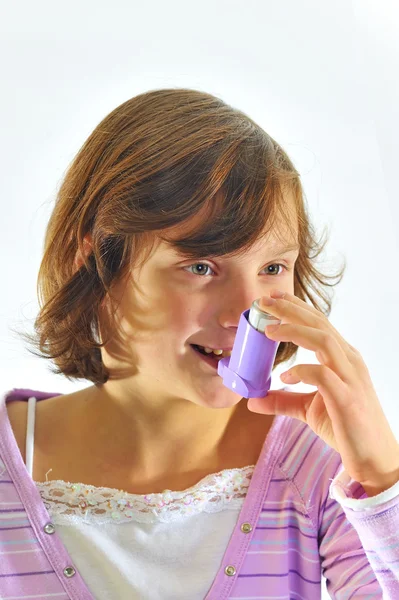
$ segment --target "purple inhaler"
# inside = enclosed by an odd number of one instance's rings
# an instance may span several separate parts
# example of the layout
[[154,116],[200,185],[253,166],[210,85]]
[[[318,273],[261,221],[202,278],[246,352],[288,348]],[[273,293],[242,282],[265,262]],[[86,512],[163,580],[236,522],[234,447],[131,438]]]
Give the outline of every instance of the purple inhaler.
[[280,342],[269,339],[265,333],[265,326],[273,324],[280,324],[280,320],[259,308],[259,301],[255,300],[250,309],[245,310],[241,315],[232,351],[231,356],[220,359],[218,365],[218,373],[223,379],[223,384],[230,389],[245,398],[263,397],[267,395],[271,385],[271,374],[277,351]]

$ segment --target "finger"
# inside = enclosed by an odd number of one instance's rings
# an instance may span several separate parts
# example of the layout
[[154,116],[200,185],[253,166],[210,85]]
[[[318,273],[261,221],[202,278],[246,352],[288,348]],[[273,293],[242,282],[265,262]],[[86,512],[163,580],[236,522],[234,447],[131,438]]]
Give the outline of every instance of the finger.
[[347,355],[335,337],[331,332],[322,330],[307,326],[288,323],[289,324],[281,324],[276,331],[270,332],[266,327],[265,332],[267,337],[280,342],[292,342],[297,345],[311,351],[315,352],[316,356],[320,363],[333,371],[341,379],[346,383],[350,382],[352,378],[352,365],[349,360]]
[[[278,299],[275,305],[270,307],[263,304],[261,298],[260,305],[265,311],[280,317],[282,321],[286,320],[292,322],[329,331],[334,335],[345,352],[352,357],[353,350],[350,345],[333,326],[326,316],[319,310],[305,302],[296,296],[285,292],[284,298]],[[274,290],[271,291],[272,295]]]
[[269,391],[267,396],[263,398],[249,398],[247,405],[249,410],[256,413],[274,415],[286,415],[300,420],[306,423],[306,418],[307,408],[313,399],[316,392],[306,393],[302,393],[288,392],[283,390]]
[[287,378],[282,380],[289,384],[299,381],[307,385],[316,386],[322,395],[325,406],[330,418],[333,422],[343,414],[348,405],[347,397],[348,387],[344,381],[335,373],[325,365],[307,364],[300,364],[293,367],[286,372],[293,373],[293,379]]

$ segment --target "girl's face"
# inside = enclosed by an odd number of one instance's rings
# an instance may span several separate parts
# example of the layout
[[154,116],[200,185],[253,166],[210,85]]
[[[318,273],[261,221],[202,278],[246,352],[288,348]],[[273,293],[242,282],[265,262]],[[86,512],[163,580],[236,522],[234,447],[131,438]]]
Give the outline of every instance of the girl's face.
[[[116,285],[112,294],[116,301],[117,336],[101,350],[105,365],[111,370],[111,379],[116,378],[126,390],[158,402],[173,399],[183,399],[207,407],[230,407],[242,399],[224,386],[216,369],[207,364],[193,348],[192,344],[213,348],[232,348],[241,313],[250,307],[255,299],[268,295],[273,287],[290,293],[294,293],[294,268],[298,250],[280,250],[281,240],[270,238],[257,243],[243,258],[219,258],[202,262],[184,259],[169,243],[161,241],[141,269],[132,268],[127,278]],[[296,240],[284,238],[287,246],[295,244]],[[102,333],[104,323],[100,318]]]

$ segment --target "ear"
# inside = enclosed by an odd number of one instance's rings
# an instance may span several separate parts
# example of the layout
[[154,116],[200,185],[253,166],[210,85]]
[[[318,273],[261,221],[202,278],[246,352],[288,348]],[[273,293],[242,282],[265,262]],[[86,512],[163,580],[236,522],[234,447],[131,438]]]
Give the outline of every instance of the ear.
[[[92,237],[90,233],[89,233],[84,237],[83,242],[84,254],[86,258],[92,251]],[[75,257],[74,263],[74,267],[75,271],[79,269],[84,263],[82,256],[79,250],[78,248],[78,250]]]

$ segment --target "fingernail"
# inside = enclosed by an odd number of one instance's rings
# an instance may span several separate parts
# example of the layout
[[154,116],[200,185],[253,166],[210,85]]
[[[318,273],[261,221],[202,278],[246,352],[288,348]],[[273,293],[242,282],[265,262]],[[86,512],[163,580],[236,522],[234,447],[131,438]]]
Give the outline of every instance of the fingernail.
[[279,290],[273,290],[271,293],[271,295],[277,298],[284,298],[285,294],[286,293]]
[[276,304],[276,300],[272,299],[274,298],[267,297],[263,297],[261,302],[267,306],[271,306],[275,304]]
[[291,377],[292,379],[292,375],[289,371],[281,373],[280,378],[285,381],[290,379]]

